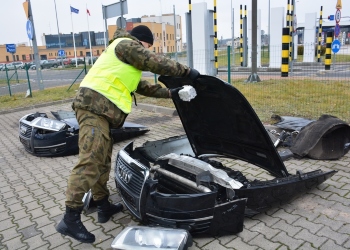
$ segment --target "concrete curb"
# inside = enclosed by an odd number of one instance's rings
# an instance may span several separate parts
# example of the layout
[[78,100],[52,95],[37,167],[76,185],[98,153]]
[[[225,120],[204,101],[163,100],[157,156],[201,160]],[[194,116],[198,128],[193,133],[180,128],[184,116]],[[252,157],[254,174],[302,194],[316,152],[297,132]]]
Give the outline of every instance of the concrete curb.
[[[138,103],[136,107],[133,103],[133,108],[138,109],[139,109],[155,113],[160,113],[173,116],[177,116],[178,114],[176,110],[177,109],[164,107],[148,104]],[[71,99],[56,101],[44,103],[22,107],[6,110],[0,110],[0,115],[5,114],[27,110],[39,108],[49,106],[61,104],[71,102],[73,101],[72,97]]]

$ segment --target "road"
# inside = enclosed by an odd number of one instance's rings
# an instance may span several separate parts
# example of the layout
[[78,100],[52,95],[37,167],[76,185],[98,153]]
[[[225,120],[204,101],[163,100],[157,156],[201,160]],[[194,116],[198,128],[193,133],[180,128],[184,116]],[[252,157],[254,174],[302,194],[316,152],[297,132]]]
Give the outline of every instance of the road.
[[[76,82],[80,82],[83,78],[85,76],[85,72],[81,69],[58,70],[44,69],[42,72],[42,77],[44,88],[57,87],[55,86],[71,85],[77,78]],[[16,76],[15,71],[8,71],[8,78],[11,78],[11,94],[20,93],[25,93],[29,88],[27,75],[25,70],[18,70]],[[28,73],[30,81],[30,85],[32,90],[38,90],[39,88],[38,82],[35,70],[29,70]],[[9,90],[7,85],[0,85],[0,96],[9,95]],[[0,80],[6,81],[6,72],[0,70]],[[143,72],[143,77],[153,77],[155,74],[148,72]],[[16,82],[18,78],[18,84]]]
[[[336,63],[331,66],[331,70],[325,70],[324,64],[316,64],[318,63],[308,64],[296,63],[290,71],[288,76],[309,77],[316,79],[331,80],[335,78],[340,79],[350,79],[350,64],[344,63]],[[85,75],[84,69],[61,69],[57,70],[47,69],[42,70],[42,76],[44,88],[59,86],[70,85],[76,80],[76,82],[80,82]],[[11,94],[20,93],[25,93],[29,88],[27,74],[25,70],[18,70],[16,75],[14,71],[9,71],[6,77],[6,72],[0,70],[0,80],[4,80],[6,82],[7,76],[11,81]],[[281,74],[279,69],[271,69],[262,67],[258,69],[258,75],[263,76],[270,76],[275,78],[280,77]],[[247,78],[251,73],[249,68],[236,67],[231,71],[232,77],[240,75]],[[29,69],[28,73],[32,90],[38,90],[39,88],[36,71]],[[9,95],[9,90],[7,84],[3,85],[0,85],[0,96]],[[220,75],[227,75],[227,68],[219,68]],[[154,74],[150,72],[143,72],[143,77],[154,77]],[[18,77],[18,84],[17,82]]]

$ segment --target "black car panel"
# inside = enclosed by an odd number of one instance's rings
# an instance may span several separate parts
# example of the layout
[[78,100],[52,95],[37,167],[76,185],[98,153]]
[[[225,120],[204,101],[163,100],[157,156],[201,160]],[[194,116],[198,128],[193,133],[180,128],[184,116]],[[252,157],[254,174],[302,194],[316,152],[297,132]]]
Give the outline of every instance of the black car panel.
[[[187,229],[193,234],[203,234],[220,235],[237,233],[243,230],[244,216],[252,216],[273,207],[289,202],[332,177],[337,171],[327,171],[317,170],[312,172],[304,173],[300,170],[294,175],[289,173],[276,150],[270,137],[249,103],[239,91],[232,86],[216,78],[208,76],[201,76],[194,84],[185,78],[159,77],[168,88],[177,88],[183,85],[191,85],[195,88],[197,96],[189,102],[178,100],[173,100],[185,130],[187,134],[154,141],[148,141],[140,147],[134,148],[132,141],[119,151],[115,166],[115,183],[124,203],[131,213],[143,223],[148,225]],[[251,180],[242,172],[233,168],[231,161],[239,165],[241,160],[251,163],[251,167],[259,167],[278,177],[260,180],[256,179]],[[224,165],[229,160],[230,166]]]
[[[51,113],[56,119],[49,118],[46,113],[41,113],[39,112],[27,115],[21,118],[19,122],[19,138],[26,150],[28,152],[36,156],[50,157],[53,156],[62,156],[78,154],[79,150],[78,143],[79,125],[75,116],[75,113],[71,111],[52,111]],[[111,134],[115,143],[120,141],[144,134],[150,130],[148,128],[142,125],[128,122],[125,122],[122,128],[116,129],[111,129]]]

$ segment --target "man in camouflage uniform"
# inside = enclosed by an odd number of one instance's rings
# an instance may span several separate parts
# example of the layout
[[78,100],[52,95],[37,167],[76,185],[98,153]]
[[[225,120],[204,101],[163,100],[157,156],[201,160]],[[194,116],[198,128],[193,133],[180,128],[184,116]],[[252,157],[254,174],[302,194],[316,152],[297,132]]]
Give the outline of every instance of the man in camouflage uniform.
[[163,98],[170,98],[173,91],[162,87],[158,84],[153,84],[141,79],[141,71],[148,71],[161,75],[188,77],[193,80],[199,77],[199,72],[175,61],[154,53],[147,48],[153,46],[153,35],[147,26],[139,25],[129,33],[119,28],[114,35],[115,40],[106,49],[90,70],[80,85],[72,106],[75,111],[80,128],[79,135],[79,159],[68,180],[68,185],[66,193],[66,213],[55,229],[62,234],[70,236],[81,242],[90,243],[95,242],[95,236],[89,232],[81,222],[81,214],[83,206],[82,199],[85,193],[91,190],[97,205],[98,217],[98,222],[103,223],[107,222],[111,216],[121,211],[123,207],[122,204],[111,204],[108,199],[109,195],[107,184],[111,168],[111,160],[113,140],[110,134],[110,128],[118,128],[122,126],[128,114],[131,110],[132,96],[134,91],[139,94],[152,97]]

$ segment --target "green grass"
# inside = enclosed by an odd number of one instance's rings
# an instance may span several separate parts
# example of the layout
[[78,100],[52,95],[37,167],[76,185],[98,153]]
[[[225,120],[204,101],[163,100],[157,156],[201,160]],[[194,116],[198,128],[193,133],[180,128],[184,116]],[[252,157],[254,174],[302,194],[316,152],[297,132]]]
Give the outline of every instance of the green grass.
[[[277,79],[265,80],[258,83],[244,83],[244,79],[235,79],[232,84],[235,87],[244,95],[258,115],[262,122],[270,123],[272,115],[305,117],[311,119],[316,119],[323,114],[327,114],[335,116],[345,121],[350,122],[350,92],[349,83],[345,81],[324,82],[307,79]],[[41,91],[32,91],[33,96],[25,98],[25,93],[16,94],[11,96],[1,96],[0,101],[1,105],[0,110],[4,110],[36,105],[49,102],[73,98],[80,83],[75,83],[68,92],[69,85],[52,88],[47,88]],[[144,103],[173,108],[175,107],[171,99],[160,99],[147,97],[136,94],[138,103]],[[147,78],[150,82],[154,82],[154,78]],[[227,80],[224,76],[220,76],[223,80]]]

